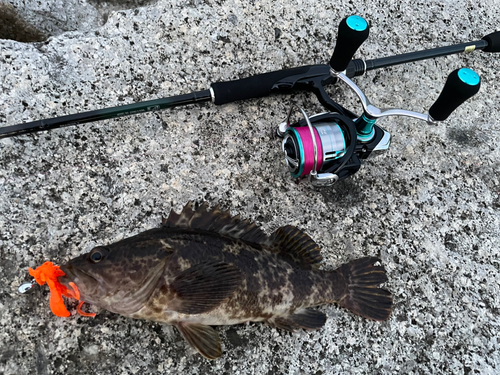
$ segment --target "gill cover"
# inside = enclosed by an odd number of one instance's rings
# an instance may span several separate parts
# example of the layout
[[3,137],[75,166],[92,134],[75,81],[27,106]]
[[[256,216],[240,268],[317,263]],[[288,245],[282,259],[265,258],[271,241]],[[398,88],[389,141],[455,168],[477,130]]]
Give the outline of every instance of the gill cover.
[[155,240],[148,231],[138,235],[106,246],[98,246],[87,253],[72,259],[65,264],[60,266],[65,275],[58,278],[61,284],[68,286],[73,282],[77,285],[81,296],[81,300],[113,312],[128,316],[140,310],[150,297],[156,287],[164,271],[169,252],[164,249],[161,241]]

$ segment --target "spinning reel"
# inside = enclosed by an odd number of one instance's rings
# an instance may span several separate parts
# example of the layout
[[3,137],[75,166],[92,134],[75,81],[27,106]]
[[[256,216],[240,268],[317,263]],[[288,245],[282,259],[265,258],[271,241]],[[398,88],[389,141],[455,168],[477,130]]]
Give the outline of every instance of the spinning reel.
[[[378,119],[390,116],[405,116],[423,120],[430,124],[445,120],[456,108],[479,91],[480,85],[480,78],[475,72],[467,68],[457,69],[450,74],[439,97],[426,114],[400,109],[382,109],[373,105],[358,86],[346,75],[346,70],[355,52],[368,37],[369,29],[367,22],[359,16],[350,16],[343,20],[339,26],[338,39],[330,63],[330,74],[332,79],[343,81],[357,94],[363,108],[363,114],[358,117],[337,104],[338,111],[322,113],[309,117],[303,109],[299,108],[304,118],[292,124],[290,118],[295,106],[290,109],[287,120],[279,125],[278,135],[283,137],[282,148],[289,171],[294,178],[308,176],[312,185],[317,187],[328,186],[357,172],[361,166],[361,161],[389,149],[391,138],[390,134],[375,123]],[[362,75],[367,70],[366,64],[355,66],[361,72],[349,75]]]

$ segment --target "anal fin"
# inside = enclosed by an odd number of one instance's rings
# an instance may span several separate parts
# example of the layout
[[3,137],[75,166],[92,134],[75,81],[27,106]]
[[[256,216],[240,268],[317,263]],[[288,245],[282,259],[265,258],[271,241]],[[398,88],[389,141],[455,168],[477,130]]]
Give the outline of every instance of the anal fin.
[[219,335],[212,327],[206,325],[185,323],[180,322],[176,326],[179,330],[186,341],[203,356],[208,359],[215,359],[221,356],[222,353]]
[[325,314],[317,310],[310,308],[306,308],[297,311],[293,314],[286,317],[276,317],[271,319],[267,321],[268,324],[276,328],[283,329],[289,331],[295,331],[300,328],[308,330],[315,330],[319,329],[324,326],[327,318]]

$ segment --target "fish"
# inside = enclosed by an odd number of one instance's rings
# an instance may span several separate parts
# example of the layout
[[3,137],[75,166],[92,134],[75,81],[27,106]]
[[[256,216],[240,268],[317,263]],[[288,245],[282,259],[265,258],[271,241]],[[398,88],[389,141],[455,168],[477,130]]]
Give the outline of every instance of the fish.
[[30,272],[39,284],[47,282],[51,290],[51,309],[57,316],[70,316],[62,301],[62,295],[80,300],[76,311],[86,316],[96,315],[81,311],[82,304],[87,303],[130,318],[150,320],[175,326],[189,345],[207,359],[216,359],[222,355],[220,336],[212,326],[241,324],[247,322],[263,322],[272,327],[288,331],[321,329],[326,323],[327,315],[313,307],[335,303],[367,319],[379,321],[389,320],[393,304],[391,293],[379,286],[389,280],[379,258],[365,257],[351,261],[332,271],[320,270],[322,259],[319,246],[302,230],[290,225],[281,227],[269,236],[254,222],[230,214],[217,206],[211,210],[208,203],[196,204],[189,202],[179,215],[173,210],[160,226],[108,245],[98,246],[60,266],[55,266],[49,262]]

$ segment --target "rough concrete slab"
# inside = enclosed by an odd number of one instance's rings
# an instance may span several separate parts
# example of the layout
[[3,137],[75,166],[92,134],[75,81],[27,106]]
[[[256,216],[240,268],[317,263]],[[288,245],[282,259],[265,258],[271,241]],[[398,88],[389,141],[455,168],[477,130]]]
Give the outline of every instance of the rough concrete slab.
[[[482,75],[481,92],[438,127],[402,117],[380,122],[394,137],[389,153],[367,162],[355,177],[320,191],[292,180],[286,170],[275,131],[293,102],[313,113],[323,109],[311,94],[264,98],[218,107],[210,103],[0,140],[0,374],[41,374],[86,373],[109,374],[157,373],[228,374],[435,373],[494,374],[500,371],[499,337],[500,147],[498,56],[476,52],[370,72],[356,80],[375,104],[425,111],[437,97],[449,72],[465,65]],[[42,43],[22,43],[11,40],[0,40],[0,126],[206,89],[210,83],[286,68],[329,61],[339,21],[346,15],[359,14],[371,21],[371,36],[357,55],[368,59],[478,39],[497,29],[500,6],[496,1],[313,1],[160,1],[141,7],[110,11],[104,26],[61,33]],[[288,223],[304,228],[324,249],[324,269],[331,269],[351,259],[367,255],[381,255],[395,300],[393,317],[386,323],[369,322],[335,306],[320,307],[329,317],[326,327],[316,332],[287,333],[256,324],[219,328],[225,354],[211,363],[189,349],[175,329],[155,323],[128,319],[103,311],[94,320],[77,316],[62,320],[50,313],[47,288],[39,288],[30,295],[19,295],[16,288],[29,278],[26,269],[50,260],[59,264],[100,244],[106,244],[156,226],[171,207],[178,209],[189,200],[206,200],[256,221],[268,232]],[[357,111],[357,100],[344,86],[332,88],[332,98]],[[25,1],[26,7],[36,9],[37,1]],[[81,0],[81,7],[96,6]]]

